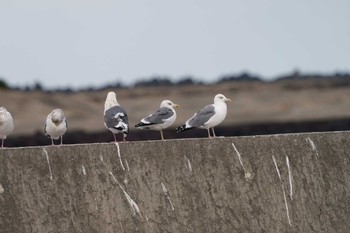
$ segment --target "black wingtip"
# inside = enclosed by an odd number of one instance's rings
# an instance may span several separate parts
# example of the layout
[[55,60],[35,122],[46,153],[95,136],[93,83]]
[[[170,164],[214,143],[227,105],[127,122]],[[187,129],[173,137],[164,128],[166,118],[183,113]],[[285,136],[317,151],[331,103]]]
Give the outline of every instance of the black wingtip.
[[186,125],[181,125],[183,126],[180,126],[176,128],[176,132],[178,133],[182,131],[186,130]]
[[136,129],[138,127],[140,127],[147,125],[141,122],[135,125]]

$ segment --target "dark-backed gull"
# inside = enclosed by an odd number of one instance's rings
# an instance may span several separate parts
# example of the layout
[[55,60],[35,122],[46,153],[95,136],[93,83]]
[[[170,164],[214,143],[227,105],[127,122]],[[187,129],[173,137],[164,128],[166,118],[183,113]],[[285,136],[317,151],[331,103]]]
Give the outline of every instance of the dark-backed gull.
[[125,139],[129,131],[128,120],[128,116],[126,112],[119,104],[117,100],[115,92],[109,92],[106,99],[104,109],[104,123],[106,128],[110,130],[113,134],[115,142],[117,142],[117,139],[116,134],[118,133],[122,133],[123,135],[123,142],[127,141]]
[[176,119],[176,113],[174,109],[174,107],[179,107],[179,105],[178,104],[174,104],[172,101],[168,100],[163,100],[160,105],[160,108],[146,117],[142,119],[141,119],[140,123],[136,124],[135,126],[136,128],[145,129],[157,130],[160,131],[161,139],[164,140],[163,134],[162,130],[172,125]]

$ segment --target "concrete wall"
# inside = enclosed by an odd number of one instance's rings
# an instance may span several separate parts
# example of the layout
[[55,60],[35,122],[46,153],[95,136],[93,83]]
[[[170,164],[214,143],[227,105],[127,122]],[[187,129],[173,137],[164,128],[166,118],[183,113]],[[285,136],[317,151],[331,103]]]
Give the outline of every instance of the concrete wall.
[[159,232],[350,232],[350,132],[323,133],[206,139],[187,139],[163,141],[130,142],[117,145],[113,143],[17,148],[0,149],[0,232],[16,233],[37,232],[51,233],[56,232],[64,233]]

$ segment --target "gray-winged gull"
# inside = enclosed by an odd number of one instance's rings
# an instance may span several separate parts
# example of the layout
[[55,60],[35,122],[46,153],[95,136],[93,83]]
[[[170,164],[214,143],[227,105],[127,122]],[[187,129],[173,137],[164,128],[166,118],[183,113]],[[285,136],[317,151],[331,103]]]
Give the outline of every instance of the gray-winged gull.
[[210,133],[210,129],[212,129],[213,135],[215,137],[216,137],[215,130],[214,132],[214,127],[218,125],[225,119],[227,112],[227,106],[225,102],[230,101],[232,101],[228,98],[227,98],[222,94],[217,94],[214,98],[214,104],[207,105],[199,111],[198,112],[194,114],[194,116],[187,120],[185,124],[177,128],[176,131],[179,132],[195,128],[203,128],[208,130],[208,137],[211,137]]
[[172,125],[176,119],[176,113],[174,109],[174,107],[179,107],[179,105],[172,102],[173,101],[167,100],[163,100],[160,105],[160,108],[151,114],[144,118],[139,123],[135,125],[136,128],[145,129],[157,130],[160,131],[161,139],[164,140],[163,134],[162,130]]
[[45,124],[45,135],[49,137],[51,140],[52,145],[54,145],[54,140],[58,140],[60,137],[60,143],[62,146],[63,142],[63,136],[65,133],[67,129],[67,122],[64,113],[62,109],[57,108],[57,109],[52,110],[50,114],[47,116]]
[[4,145],[4,141],[11,132],[13,131],[14,127],[12,115],[7,111],[5,107],[0,107],[0,137],[2,141],[1,145],[2,149]]
[[104,108],[104,123],[106,128],[110,130],[113,134],[115,142],[117,142],[117,139],[116,134],[119,133],[123,133],[123,142],[125,142],[126,135],[127,135],[129,131],[128,120],[128,116],[126,112],[119,104],[117,100],[115,92],[108,92]]

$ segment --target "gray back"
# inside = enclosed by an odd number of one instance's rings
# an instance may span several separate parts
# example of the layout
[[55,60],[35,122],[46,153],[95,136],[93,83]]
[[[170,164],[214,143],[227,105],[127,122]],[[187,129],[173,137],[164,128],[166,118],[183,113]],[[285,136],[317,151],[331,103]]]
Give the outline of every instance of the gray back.
[[215,109],[213,105],[208,105],[196,113],[196,115],[189,120],[188,124],[192,127],[199,127],[204,125],[215,113]]
[[174,115],[174,113],[171,109],[166,107],[162,107],[152,114],[144,119],[146,121],[150,122],[152,124],[158,124],[162,123],[167,119]]
[[123,126],[123,128],[127,128],[124,130],[127,130],[128,126],[128,117],[126,111],[120,106],[114,106],[106,111],[104,117],[104,121],[107,127],[110,128],[114,128],[119,129],[119,127]]

